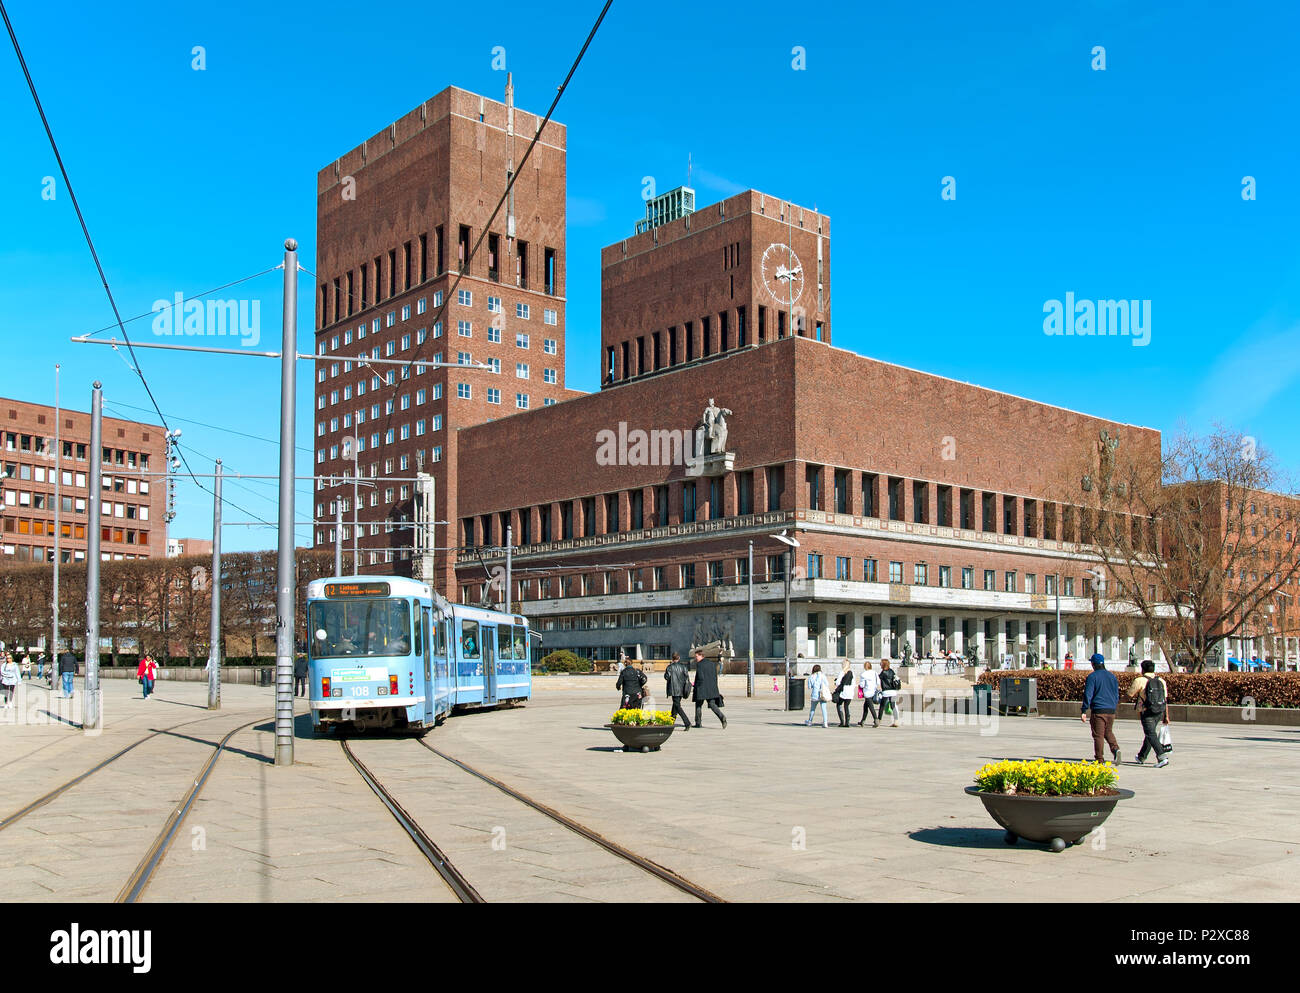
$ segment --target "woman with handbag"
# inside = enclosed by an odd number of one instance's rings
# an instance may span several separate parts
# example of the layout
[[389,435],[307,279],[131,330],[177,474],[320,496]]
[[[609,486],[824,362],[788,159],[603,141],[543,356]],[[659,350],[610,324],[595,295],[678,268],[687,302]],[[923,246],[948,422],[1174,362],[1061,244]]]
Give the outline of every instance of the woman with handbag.
[[897,704],[897,698],[901,684],[897,672],[892,669],[890,659],[881,659],[882,671],[879,678],[881,687],[882,702],[881,707],[881,715],[889,714],[892,718],[892,723],[886,726],[893,727],[899,727]]
[[843,728],[850,727],[850,709],[855,682],[855,678],[849,660],[845,658],[842,664],[842,670],[834,694],[837,712],[840,722],[839,726]]
[[822,718],[823,727],[829,727],[826,706],[830,695],[826,677],[822,672],[820,665],[814,665],[807,682],[807,687],[811,703],[808,717],[805,722],[805,726],[811,726],[816,708],[820,706]]
[[143,699],[149,699],[157,677],[158,667],[156,662],[151,655],[146,654],[140,661],[137,672],[137,677],[143,688]]
[[645,674],[635,666],[627,665],[619,673],[616,685],[620,692],[620,709],[641,709],[641,702],[645,694],[643,689],[647,681]]
[[858,726],[863,726],[869,711],[871,715],[874,728],[879,726],[879,718],[880,688],[878,678],[869,660],[864,665],[863,673],[859,684],[859,688],[863,701],[862,719],[858,722]]

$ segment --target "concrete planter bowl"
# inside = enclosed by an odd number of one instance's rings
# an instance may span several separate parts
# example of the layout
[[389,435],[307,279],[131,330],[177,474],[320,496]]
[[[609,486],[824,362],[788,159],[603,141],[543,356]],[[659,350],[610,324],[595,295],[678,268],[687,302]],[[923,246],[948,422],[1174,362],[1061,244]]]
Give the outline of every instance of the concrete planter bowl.
[[613,724],[606,724],[623,746],[623,750],[645,752],[658,751],[663,743],[670,737],[677,725],[648,725],[644,726]]
[[1110,795],[1092,796],[1042,796],[1038,795],[989,793],[976,786],[965,787],[965,793],[980,797],[986,809],[996,822],[1006,829],[1005,842],[1015,844],[1020,838],[1050,845],[1051,851],[1060,852],[1070,845],[1077,845],[1089,833],[1104,822],[1119,801],[1133,797],[1134,791],[1121,789]]

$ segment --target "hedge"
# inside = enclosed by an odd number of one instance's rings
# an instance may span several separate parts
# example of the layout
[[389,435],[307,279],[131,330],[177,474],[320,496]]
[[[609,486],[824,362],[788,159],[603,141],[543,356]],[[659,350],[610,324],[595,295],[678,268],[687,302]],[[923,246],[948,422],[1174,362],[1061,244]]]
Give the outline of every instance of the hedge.
[[[1158,673],[1167,683],[1169,702],[1175,704],[1242,707],[1244,698],[1251,697],[1256,707],[1300,708],[1300,673],[1228,672],[1206,673]],[[982,674],[978,682],[996,687],[1002,677],[1034,678],[1037,682],[1037,699],[1053,701],[1081,701],[1089,670],[991,670]],[[1121,692],[1121,704],[1127,699],[1128,688],[1140,673],[1126,671],[1115,673]]]
[[543,657],[537,665],[537,669],[545,669],[548,673],[571,672],[592,672],[592,664],[589,660],[582,658],[568,650],[557,650]]

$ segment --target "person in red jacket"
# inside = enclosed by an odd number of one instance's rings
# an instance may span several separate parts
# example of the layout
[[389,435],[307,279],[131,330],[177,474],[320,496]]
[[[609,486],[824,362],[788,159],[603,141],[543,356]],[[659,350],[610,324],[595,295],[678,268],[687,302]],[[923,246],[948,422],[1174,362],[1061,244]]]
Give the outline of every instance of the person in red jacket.
[[148,699],[152,693],[158,670],[157,662],[149,655],[145,655],[140,661],[137,671],[137,676],[143,687],[143,699]]

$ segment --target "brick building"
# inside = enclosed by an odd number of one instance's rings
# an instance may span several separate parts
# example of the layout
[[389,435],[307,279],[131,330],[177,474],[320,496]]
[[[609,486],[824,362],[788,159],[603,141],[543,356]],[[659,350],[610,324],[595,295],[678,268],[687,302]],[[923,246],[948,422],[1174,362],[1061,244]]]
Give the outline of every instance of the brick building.
[[[85,561],[87,542],[90,463],[90,414],[61,408],[58,453],[54,445],[56,408],[0,397],[0,563],[53,562],[55,527],[55,480],[60,479],[60,555],[62,562]],[[163,557],[166,544],[166,485],[148,473],[164,471],[164,430],[161,426],[106,417],[102,421],[103,472],[101,554],[103,561]]]
[[[858,356],[808,338],[789,336],[713,356],[653,378],[627,383],[544,410],[463,430],[459,443],[461,599],[479,600],[486,580],[479,554],[495,569],[506,525],[514,529],[511,598],[542,629],[545,647],[570,647],[602,659],[622,651],[658,656],[721,637],[746,652],[748,542],[754,541],[755,656],[784,657],[782,546],[770,536],[788,530],[801,543],[794,561],[793,625],[796,651],[808,657],[899,655],[905,641],[921,656],[975,642],[983,657],[1056,657],[1055,593],[1060,589],[1065,645],[1078,658],[1092,651],[1084,635],[1093,609],[1086,569],[1096,564],[1081,542],[1081,513],[1051,501],[1076,452],[1112,422]],[[729,467],[716,476],[673,458],[672,432],[691,436],[711,398],[727,409]],[[1155,647],[1138,624],[1106,621],[1106,657],[1126,661],[1128,645],[1147,655]],[[1124,443],[1158,464],[1161,438],[1154,430],[1123,426]],[[619,457],[608,459],[610,434]]]
[[[515,108],[509,82],[504,104],[451,86],[318,173],[317,353],[328,361],[316,362],[314,447],[316,451],[315,547],[332,546],[336,501],[343,503],[345,545],[351,547],[353,518],[360,520],[361,571],[410,573],[416,472],[431,474],[436,519],[454,520],[457,514],[456,443],[457,429],[548,404],[575,395],[564,387],[566,133],[563,124],[550,122],[472,262],[466,263],[542,118]],[[445,589],[454,585],[453,556],[438,552],[427,577]],[[492,371],[424,366],[418,361],[492,364]],[[353,466],[363,476],[358,507],[353,505]],[[415,362],[411,365],[356,362],[361,357]],[[350,454],[346,438],[355,438],[355,460]]]

